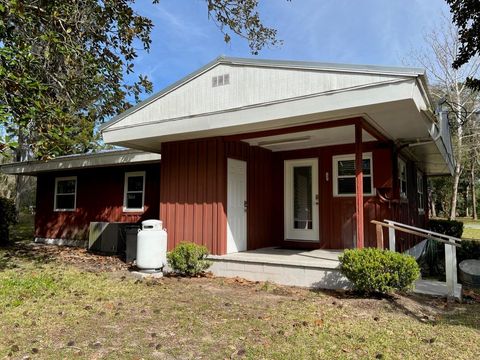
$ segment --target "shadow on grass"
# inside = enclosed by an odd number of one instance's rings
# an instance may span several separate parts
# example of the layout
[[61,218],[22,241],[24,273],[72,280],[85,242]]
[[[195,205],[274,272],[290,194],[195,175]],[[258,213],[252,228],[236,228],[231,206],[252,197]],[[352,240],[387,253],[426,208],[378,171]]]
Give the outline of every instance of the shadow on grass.
[[5,269],[17,267],[18,260],[30,262],[36,265],[44,264],[49,263],[55,261],[55,257],[51,254],[41,251],[37,248],[28,243],[22,242],[18,242],[9,245],[5,247],[0,248],[0,271]]
[[[466,301],[462,303],[451,302],[447,302],[446,298],[423,295],[412,293],[395,293],[391,294],[373,293],[368,294],[349,289],[338,290],[312,289],[311,292],[326,294],[338,300],[363,300],[386,301],[388,311],[396,313],[401,313],[421,323],[433,326],[437,325],[462,326],[472,328],[476,330],[480,330],[480,302],[470,301]],[[338,285],[343,284],[339,281]]]

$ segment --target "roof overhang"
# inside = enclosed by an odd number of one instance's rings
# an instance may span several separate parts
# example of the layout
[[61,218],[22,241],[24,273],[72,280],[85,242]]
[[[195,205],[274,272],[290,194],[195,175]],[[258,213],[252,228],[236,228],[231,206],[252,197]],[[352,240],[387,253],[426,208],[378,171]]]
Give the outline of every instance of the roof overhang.
[[87,154],[64,156],[44,161],[37,160],[33,161],[26,161],[0,165],[0,172],[13,175],[37,175],[38,173],[90,168],[127,165],[136,164],[160,162],[161,158],[161,154],[128,149],[126,150],[119,150],[109,151],[91,154]]
[[[262,61],[243,59],[224,59],[220,58],[120,115],[102,127],[104,142],[147,151],[160,152],[161,143],[219,136],[227,136],[287,128],[336,120],[361,117],[386,138],[398,144],[399,139],[408,143],[426,143],[409,151],[428,175],[450,174],[452,169],[452,148],[441,138],[447,135],[438,129],[436,117],[431,113],[432,104],[424,71],[420,69],[411,69],[323,64],[298,62]],[[287,79],[300,89],[307,89],[294,82],[303,75],[295,71],[307,72],[313,81],[319,73],[332,75],[324,80],[333,87],[322,87],[320,81],[315,83],[319,90],[301,92],[289,97],[276,97],[263,101],[236,101],[236,95],[250,92],[253,80],[253,89],[264,84],[254,80],[268,72],[273,68],[278,72],[268,78],[270,89],[273,93],[277,84],[285,90],[285,84],[277,80],[279,68],[291,74]],[[227,89],[214,93],[208,86],[209,76],[229,70],[237,74],[237,79],[244,87]],[[251,73],[238,73],[237,67],[254,68],[259,72]],[[188,111],[181,111],[193,102],[197,106]],[[216,106],[215,100],[226,100],[224,106]],[[206,101],[211,108],[200,106]],[[369,77],[364,81],[356,81],[362,77]]]

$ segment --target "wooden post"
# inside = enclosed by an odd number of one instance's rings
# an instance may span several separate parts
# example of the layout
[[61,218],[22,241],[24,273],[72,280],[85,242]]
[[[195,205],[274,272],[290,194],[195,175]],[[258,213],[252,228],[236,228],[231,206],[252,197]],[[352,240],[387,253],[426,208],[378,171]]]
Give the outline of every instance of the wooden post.
[[[391,227],[390,226],[388,230],[389,232],[389,250],[395,252],[396,250],[396,238],[395,229]],[[391,223],[387,220],[385,220],[385,222],[391,225]]]
[[447,293],[448,298],[455,298],[455,291],[457,284],[457,274],[456,247],[445,243],[445,271],[446,275]]
[[396,250],[396,242],[395,233],[395,229],[391,228],[389,228],[389,250],[395,252]]
[[355,124],[355,164],[356,186],[356,232],[357,240],[356,247],[361,250],[364,246],[364,216],[363,193],[363,161],[362,138],[362,127],[360,121]]
[[382,225],[378,224],[376,224],[376,232],[377,248],[383,251],[384,245],[383,229]]

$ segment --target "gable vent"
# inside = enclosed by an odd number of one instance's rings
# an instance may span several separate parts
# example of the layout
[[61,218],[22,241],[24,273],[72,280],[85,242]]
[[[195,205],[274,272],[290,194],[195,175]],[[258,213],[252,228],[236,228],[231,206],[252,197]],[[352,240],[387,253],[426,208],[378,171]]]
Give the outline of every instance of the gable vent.
[[230,81],[230,77],[229,74],[225,74],[221,75],[212,77],[212,87],[222,86],[227,85],[229,85]]

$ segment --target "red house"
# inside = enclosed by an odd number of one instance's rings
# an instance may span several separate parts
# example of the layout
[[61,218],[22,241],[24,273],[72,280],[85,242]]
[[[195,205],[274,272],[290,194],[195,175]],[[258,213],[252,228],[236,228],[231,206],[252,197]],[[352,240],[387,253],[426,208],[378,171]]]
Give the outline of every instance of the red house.
[[454,166],[448,124],[435,115],[424,69],[247,59],[221,57],[102,125],[101,129],[105,143],[136,149],[59,158],[46,162],[17,163],[2,166],[1,171],[12,174],[29,174],[38,176],[37,211],[35,237],[47,239],[86,239],[89,222],[94,221],[137,222],[147,218],[161,218],[167,231],[170,250],[181,241],[190,241],[207,246],[212,253],[218,255],[272,246],[311,249],[340,249],[376,245],[375,227],[369,221],[390,219],[422,227],[427,219],[426,176],[450,174]]

